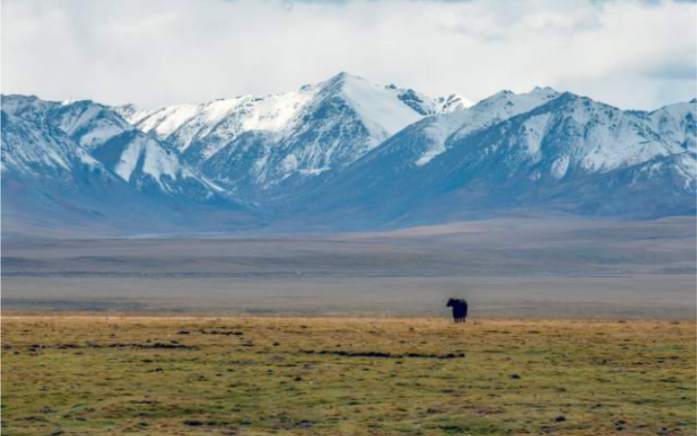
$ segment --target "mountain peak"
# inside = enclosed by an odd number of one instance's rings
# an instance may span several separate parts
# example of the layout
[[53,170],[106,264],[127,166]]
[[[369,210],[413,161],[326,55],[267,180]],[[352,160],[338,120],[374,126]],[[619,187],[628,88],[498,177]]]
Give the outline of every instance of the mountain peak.
[[417,121],[424,115],[403,99],[401,94],[408,94],[408,100],[421,100],[423,96],[418,96],[414,91],[401,89],[394,86],[382,86],[369,81],[361,77],[342,72],[322,84],[323,92],[339,95],[359,116],[368,129],[377,137],[385,140],[386,135],[392,135],[407,125]]
[[541,86],[536,86],[533,90],[528,93],[528,94],[533,95],[535,95],[548,98],[555,98],[560,95],[560,93],[554,89],[548,86],[540,87]]
[[535,86],[532,91],[533,92],[552,92],[556,93],[558,92],[554,89],[548,86]]
[[348,82],[353,82],[355,81],[369,83],[367,80],[362,77],[355,75],[342,71],[323,83],[334,84],[344,84]]

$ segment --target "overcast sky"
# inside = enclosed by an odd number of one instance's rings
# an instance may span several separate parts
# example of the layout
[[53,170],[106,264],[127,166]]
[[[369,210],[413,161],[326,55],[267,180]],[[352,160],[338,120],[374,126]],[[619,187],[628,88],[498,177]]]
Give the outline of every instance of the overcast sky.
[[344,70],[375,82],[408,87],[433,95],[460,93],[474,102],[504,88],[523,93],[540,84],[581,94],[624,108],[650,109],[697,96],[697,6],[694,2],[622,0],[508,0],[422,1],[394,0],[355,1],[91,0],[2,0],[2,93],[34,94],[46,99],[87,98],[110,104],[134,103],[147,108],[250,94],[267,94],[293,90],[304,84],[322,81]]

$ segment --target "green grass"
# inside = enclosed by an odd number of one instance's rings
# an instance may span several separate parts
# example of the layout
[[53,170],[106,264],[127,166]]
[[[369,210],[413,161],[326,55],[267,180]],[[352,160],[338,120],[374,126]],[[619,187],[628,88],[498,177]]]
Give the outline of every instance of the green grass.
[[[216,434],[262,435],[271,434],[384,435],[627,434],[695,434],[696,395],[695,388],[695,322],[654,321],[509,320],[485,319],[456,325],[445,320],[386,318],[217,318],[59,317],[2,317],[2,431],[7,435]],[[370,352],[390,353],[389,357],[370,357]]]

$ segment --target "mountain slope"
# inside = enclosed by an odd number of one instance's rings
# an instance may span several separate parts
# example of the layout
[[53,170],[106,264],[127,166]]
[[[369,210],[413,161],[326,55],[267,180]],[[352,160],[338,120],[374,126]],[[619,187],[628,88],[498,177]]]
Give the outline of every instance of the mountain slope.
[[389,228],[518,213],[573,214],[643,219],[694,213],[697,188],[697,100],[671,105],[650,112],[625,111],[576,95],[539,87],[523,95],[504,90],[472,106],[459,96],[433,99],[412,90],[380,85],[343,73],[323,82],[288,93],[262,97],[248,96],[196,105],[180,105],[149,112],[126,105],[115,109],[90,101],[50,102],[27,96],[2,96],[2,179],[3,233],[28,227],[77,232],[95,228],[110,234],[223,232],[262,226],[302,230],[327,230]]
[[64,227],[133,232],[178,227],[174,223],[191,221],[177,211],[194,206],[202,208],[211,207],[239,210],[238,206],[220,193],[221,189],[196,174],[173,152],[131,126],[108,108],[88,101],[59,103],[43,101],[38,98],[12,95],[2,97],[2,172],[4,232],[14,223],[23,226],[35,221],[48,228]]
[[[282,188],[301,184],[311,177],[331,171],[340,171],[403,128],[427,115],[460,109],[466,105],[464,99],[455,95],[442,99],[431,99],[415,91],[374,84],[359,77],[342,73],[322,83],[304,86],[298,91],[264,97],[248,96],[197,105],[181,105],[150,112],[140,111],[131,106],[119,108],[124,117],[143,131],[153,134],[177,148],[188,161],[217,183],[231,191],[264,196],[282,193]],[[276,193],[261,192],[274,189],[278,188]]]
[[451,147],[458,139],[501,122],[511,117],[531,110],[559,96],[557,92],[547,88],[538,88],[529,93],[517,95],[509,91],[503,91],[483,100],[472,107],[425,118],[409,126],[390,138],[375,152],[366,157],[363,161],[370,161],[372,165],[380,168],[379,173],[373,176],[383,178],[398,177],[401,172],[415,166],[427,165],[431,160]]
[[[524,208],[551,209],[571,213],[620,215],[630,217],[650,217],[693,212],[697,177],[694,162],[697,103],[680,104],[652,112],[623,111],[585,98],[566,93],[550,99],[545,104],[485,128],[473,129],[467,124],[457,127],[447,141],[448,149],[422,165],[413,160],[422,150],[423,128],[417,123],[389,140],[379,149],[365,156],[346,171],[314,190],[298,203],[311,204],[302,212],[310,215],[351,216],[354,224],[369,225],[400,225],[448,220],[499,213]],[[625,200],[622,205],[598,206],[617,199]],[[646,190],[653,186],[656,195],[646,195]],[[643,200],[629,198],[642,192]]]

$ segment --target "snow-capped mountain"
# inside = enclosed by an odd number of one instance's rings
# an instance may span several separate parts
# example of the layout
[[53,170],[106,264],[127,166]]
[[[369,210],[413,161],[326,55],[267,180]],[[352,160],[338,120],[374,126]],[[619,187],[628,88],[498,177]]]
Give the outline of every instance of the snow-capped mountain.
[[410,89],[397,88],[393,83],[385,88],[396,91],[399,99],[420,114],[425,116],[443,114],[461,110],[473,105],[468,99],[460,95],[454,94],[444,97],[431,98],[423,94]]
[[344,73],[292,92],[261,97],[247,96],[194,105],[177,105],[158,110],[141,110],[131,105],[114,108],[89,101],[52,102],[16,95],[2,97],[2,220],[19,223],[34,222],[36,227],[87,227],[94,223],[126,233],[150,231],[173,232],[223,231],[265,225],[320,226],[324,229],[361,229],[441,222],[529,210],[635,218],[651,218],[680,214],[694,214],[697,189],[697,99],[649,111],[625,111],[576,95],[539,87],[523,95],[504,90],[471,106],[463,97],[430,98],[414,90],[376,84]]
[[[196,200],[210,199],[223,190],[195,173],[180,158],[177,153],[158,141],[134,128],[108,107],[89,101],[49,102],[33,97],[11,95],[2,98],[2,112],[7,118],[8,135],[3,134],[3,169],[24,172],[31,169],[33,163],[49,158],[64,169],[70,170],[69,166],[75,161],[109,171],[127,183],[133,184],[141,192],[151,187],[163,194],[181,196],[189,195]],[[19,135],[11,135],[20,124],[29,137],[24,139]],[[43,141],[31,135],[43,135]]]
[[511,117],[531,110],[559,96],[557,92],[549,88],[537,88],[529,93],[516,95],[510,91],[503,91],[483,100],[468,108],[462,107],[458,110],[443,113],[428,117],[411,125],[388,140],[371,158],[391,159],[387,156],[392,156],[393,161],[385,166],[400,172],[403,167],[420,166],[426,165],[434,158],[448,149],[456,141],[470,134],[501,122]]
[[31,97],[10,96],[2,99],[2,154],[1,158],[3,175],[9,172],[13,172],[40,177],[69,177],[77,164],[88,167],[100,168],[101,164],[94,159],[81,147],[76,147],[72,140],[59,128],[45,121],[45,116],[51,105],[47,102]]
[[[78,222],[82,219],[99,217],[123,220],[130,213],[140,212],[139,220],[146,221],[160,212],[171,216],[172,208],[180,208],[190,204],[207,205],[224,204],[234,206],[233,202],[221,194],[223,190],[195,173],[176,153],[154,139],[134,128],[108,107],[90,101],[52,102],[44,101],[32,96],[2,96],[2,168],[3,210],[8,209],[17,216],[48,215],[66,215],[66,220]],[[68,217],[66,211],[74,211],[73,217]]]
[[153,111],[142,111],[130,106],[118,108],[123,117],[141,130],[152,134],[176,147],[188,161],[217,183],[232,191],[255,186],[265,191],[284,182],[301,182],[309,177],[332,171],[340,171],[402,129],[428,115],[457,111],[467,105],[466,100],[458,96],[433,99],[412,90],[399,88],[393,85],[383,86],[349,74],[342,73],[317,85],[307,85],[296,91],[263,97],[246,96],[196,105],[180,105]]
[[[605,213],[630,216],[652,216],[694,213],[697,176],[695,161],[697,129],[697,101],[668,106],[653,112],[625,111],[568,93],[559,94],[549,89],[539,89],[519,97],[509,93],[500,93],[460,113],[427,119],[408,127],[312,193],[318,210],[335,212],[346,210],[364,214],[368,222],[386,222],[406,219],[430,221],[445,220],[472,214],[521,208],[550,207],[575,213]],[[432,150],[434,136],[441,139],[442,149],[424,161],[424,151]],[[466,122],[460,125],[441,122],[456,117]],[[610,198],[623,200],[610,206],[603,203]],[[526,103],[523,110],[516,111],[516,101]],[[440,126],[441,136],[433,135],[434,126]],[[650,186],[659,195],[648,195],[646,189]],[[478,106],[487,108],[481,112],[474,111]]]

